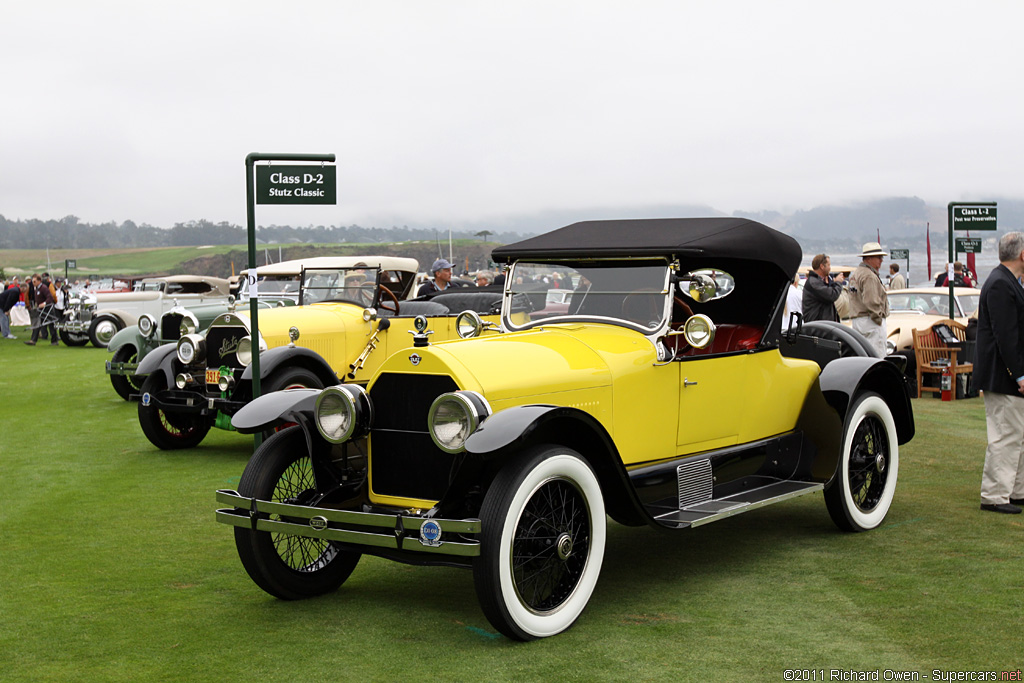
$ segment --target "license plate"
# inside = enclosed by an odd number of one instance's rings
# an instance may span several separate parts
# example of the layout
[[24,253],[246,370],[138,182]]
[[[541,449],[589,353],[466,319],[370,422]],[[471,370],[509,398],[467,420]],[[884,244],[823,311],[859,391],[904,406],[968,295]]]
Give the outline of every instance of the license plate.
[[206,384],[218,384],[220,375],[219,369],[206,369]]

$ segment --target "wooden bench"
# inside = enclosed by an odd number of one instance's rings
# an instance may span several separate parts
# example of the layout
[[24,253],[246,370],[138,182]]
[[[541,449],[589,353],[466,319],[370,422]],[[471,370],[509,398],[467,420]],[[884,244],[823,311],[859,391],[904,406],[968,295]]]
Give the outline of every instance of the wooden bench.
[[946,325],[960,343],[966,341],[966,326],[950,319],[935,322],[932,327],[922,330],[913,329],[913,347],[916,358],[917,399],[921,397],[921,391],[942,392],[940,379],[940,387],[928,387],[922,386],[923,375],[932,374],[942,375],[947,366],[952,376],[952,397],[955,401],[958,379],[958,375],[973,373],[973,363],[958,362],[959,348],[948,346],[935,331],[937,325]]

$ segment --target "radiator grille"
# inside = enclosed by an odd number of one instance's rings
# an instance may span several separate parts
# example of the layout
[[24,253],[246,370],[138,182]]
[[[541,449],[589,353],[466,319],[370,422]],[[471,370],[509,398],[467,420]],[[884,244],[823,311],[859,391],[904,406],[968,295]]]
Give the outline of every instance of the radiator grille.
[[447,490],[453,458],[436,447],[430,437],[427,422],[428,411],[435,398],[444,393],[458,390],[458,386],[449,376],[384,373],[376,380],[369,394],[374,407],[374,425],[370,435],[370,475],[374,494],[437,501]]
[[713,482],[711,462],[708,458],[696,461],[684,463],[677,467],[677,473],[679,508],[683,509],[692,505],[710,500],[713,494]]
[[238,370],[244,366],[237,360],[235,352],[239,341],[248,334],[244,326],[218,326],[209,328],[206,339],[207,366],[213,368],[224,366]]
[[181,335],[180,331],[180,327],[183,316],[177,313],[172,314],[166,314],[162,316],[160,333],[161,337],[164,341],[175,340],[179,339]]

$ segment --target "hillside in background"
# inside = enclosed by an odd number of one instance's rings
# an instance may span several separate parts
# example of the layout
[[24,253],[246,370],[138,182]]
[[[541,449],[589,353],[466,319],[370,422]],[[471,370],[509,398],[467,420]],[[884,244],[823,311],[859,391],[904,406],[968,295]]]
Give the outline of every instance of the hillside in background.
[[[414,256],[424,271],[439,254],[448,255],[448,234],[459,245],[453,252],[458,270],[486,267],[492,245],[513,242],[582,220],[624,218],[720,216],[728,215],[709,206],[685,204],[668,204],[554,210],[437,226],[420,225],[411,220],[391,227],[333,226],[262,226],[257,229],[258,248],[266,251],[258,262],[326,253],[387,254]],[[122,223],[88,224],[71,215],[58,220],[9,220],[0,215],[0,250],[40,250],[30,269],[43,262],[43,251],[56,262],[95,250],[149,249],[154,247],[179,248],[180,254],[165,253],[154,255],[152,263],[140,256],[120,267],[114,257],[97,265],[105,273],[190,272],[215,275],[230,274],[232,266],[238,271],[246,262],[247,233],[242,226],[198,220],[163,228],[126,221]],[[795,237],[807,255],[821,252],[856,254],[863,243],[881,237],[883,248],[908,248],[923,254],[928,225],[936,261],[946,242],[946,206],[931,205],[916,197],[893,197],[844,205],[824,205],[788,213],[777,211],[737,211],[732,214],[757,220]],[[1024,229],[1024,199],[987,199],[998,202],[998,233],[973,235],[991,238],[1009,230]],[[0,251],[0,269],[17,265],[11,257]],[[210,250],[196,257],[192,249],[211,244]]]

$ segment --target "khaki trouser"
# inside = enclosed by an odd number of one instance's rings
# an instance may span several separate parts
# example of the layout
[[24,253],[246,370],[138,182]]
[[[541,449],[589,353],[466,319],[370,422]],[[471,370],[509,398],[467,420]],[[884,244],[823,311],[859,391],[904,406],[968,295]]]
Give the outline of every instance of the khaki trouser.
[[887,338],[886,331],[886,322],[884,318],[881,325],[875,324],[870,317],[854,317],[851,322],[853,329],[866,338],[870,346],[876,349],[881,357],[886,357],[885,343]]
[[1006,504],[1009,498],[1024,498],[1024,396],[1013,396],[985,390],[984,395],[988,439],[981,486],[981,504]]

